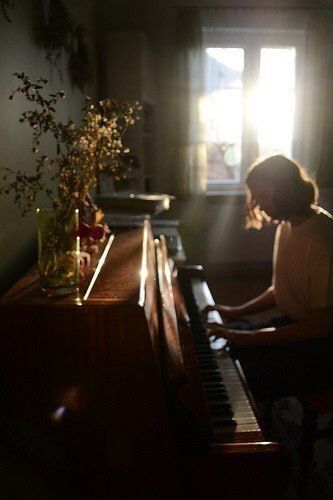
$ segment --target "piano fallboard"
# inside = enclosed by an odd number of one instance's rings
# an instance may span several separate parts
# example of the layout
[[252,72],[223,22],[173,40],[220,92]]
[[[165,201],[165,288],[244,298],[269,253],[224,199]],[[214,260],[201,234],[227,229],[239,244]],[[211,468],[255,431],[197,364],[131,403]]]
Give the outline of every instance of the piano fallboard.
[[[40,295],[36,268],[24,276],[0,301],[0,381],[3,391],[2,414],[10,425],[19,422],[22,429],[32,429],[54,444],[70,458],[70,467],[89,478],[97,471],[99,479],[107,477],[105,495],[98,498],[145,498],[214,499],[237,492],[239,484],[232,488],[232,483],[240,473],[243,491],[252,492],[254,469],[263,485],[275,463],[277,444],[266,441],[258,421],[255,408],[240,368],[230,357],[227,351],[214,350],[204,335],[196,345],[190,308],[184,293],[184,286],[192,288],[180,271],[178,277],[168,257],[164,238],[154,242],[149,222],[145,220],[144,227],[114,235],[87,271],[78,296],[50,299]],[[198,294],[212,300],[207,283],[199,277],[195,286],[201,290]],[[224,386],[215,388],[216,371],[222,375]],[[208,359],[215,362],[214,367],[204,365]],[[216,488],[223,488],[223,495],[216,495]],[[44,457],[41,449],[39,460],[43,463]],[[23,444],[15,442],[16,450]]]
[[[41,296],[36,268],[26,274],[0,301],[0,380],[2,395],[1,413],[10,427],[19,423],[23,435],[22,442],[18,439],[12,446],[24,452],[25,433],[32,432],[50,444],[49,450],[55,445],[70,462],[61,464],[62,468],[86,473],[88,478],[91,471],[106,471],[113,478],[110,484],[120,483],[123,492],[131,489],[135,483],[137,490],[155,491],[162,482],[172,485],[177,476],[174,451],[162,376],[159,334],[155,247],[150,225],[147,221],[142,228],[115,235],[97,275],[99,259],[93,262],[81,284],[79,295],[55,298]],[[52,457],[44,457],[42,445],[33,459],[52,461]]]

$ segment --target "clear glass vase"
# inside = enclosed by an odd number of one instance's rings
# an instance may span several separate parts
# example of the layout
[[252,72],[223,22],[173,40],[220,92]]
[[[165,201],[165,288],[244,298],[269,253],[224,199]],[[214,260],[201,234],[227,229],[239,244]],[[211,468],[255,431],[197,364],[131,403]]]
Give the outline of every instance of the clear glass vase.
[[40,285],[43,293],[49,296],[56,296],[65,295],[77,292],[78,288],[80,255],[80,239],[78,235],[79,221],[79,211],[75,210],[66,216],[63,212],[50,209],[37,209],[36,215],[37,219],[38,259],[38,264],[40,279]]

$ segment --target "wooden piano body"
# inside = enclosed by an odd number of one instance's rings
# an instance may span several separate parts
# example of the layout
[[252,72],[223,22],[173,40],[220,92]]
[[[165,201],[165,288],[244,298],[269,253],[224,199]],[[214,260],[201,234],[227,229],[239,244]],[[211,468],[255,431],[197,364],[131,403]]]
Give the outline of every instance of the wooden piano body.
[[[207,408],[207,400],[202,387],[182,293],[168,266],[165,243],[154,243],[148,221],[144,227],[118,234],[111,238],[96,262],[92,263],[80,285],[80,294],[76,297],[49,299],[39,295],[37,270],[30,271],[0,301],[0,368],[3,396],[2,413],[9,425],[22,421],[27,429],[35,429],[37,448],[40,435],[56,444],[61,456],[57,469],[81,473],[87,478],[104,483],[98,498],[126,498],[130,495],[154,498],[220,498],[219,487],[226,493],[239,490],[250,491],[261,480],[263,491],[271,481],[270,474],[278,462],[277,444],[265,442],[261,430],[249,433],[246,439],[238,439],[234,433],[217,440]],[[253,481],[253,470],[258,471],[258,479]]]

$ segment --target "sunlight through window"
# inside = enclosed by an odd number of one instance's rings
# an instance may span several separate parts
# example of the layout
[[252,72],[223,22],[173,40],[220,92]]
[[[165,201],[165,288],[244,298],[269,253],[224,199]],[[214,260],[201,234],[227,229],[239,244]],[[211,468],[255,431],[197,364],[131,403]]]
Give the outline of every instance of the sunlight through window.
[[288,155],[292,155],[292,147],[293,129],[295,109],[295,71],[296,51],[293,46],[292,48],[262,48],[260,52],[260,69],[258,86],[254,93],[252,103],[252,109],[250,112],[250,118],[254,122],[257,131],[258,153],[260,155],[266,154],[272,151],[278,151],[283,152]]
[[240,176],[243,106],[243,82],[244,60],[244,50],[239,48],[206,48],[205,97],[202,103],[202,118],[205,125],[205,138],[207,146],[208,170],[208,179],[222,179],[239,182]]
[[267,47],[260,45],[257,49],[257,68],[253,74],[253,64],[251,65],[252,79],[245,77],[244,65],[250,66],[253,61],[253,51],[250,65],[247,51],[243,48],[221,47],[207,47],[205,51],[205,93],[200,105],[201,119],[204,126],[208,165],[208,183],[236,184],[241,182],[243,164],[248,160],[244,156],[244,145],[256,142],[256,154],[261,155],[274,151],[279,151],[291,156],[292,152],[295,109],[295,91],[296,47]]

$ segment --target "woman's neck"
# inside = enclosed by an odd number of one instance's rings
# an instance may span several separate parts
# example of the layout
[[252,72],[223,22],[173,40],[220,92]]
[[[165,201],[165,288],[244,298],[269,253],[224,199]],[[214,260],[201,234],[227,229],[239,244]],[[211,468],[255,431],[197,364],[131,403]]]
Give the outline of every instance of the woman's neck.
[[315,210],[311,207],[309,207],[309,209],[305,212],[301,214],[296,214],[289,217],[288,220],[290,222],[291,226],[296,226],[301,224],[307,220],[315,214]]

